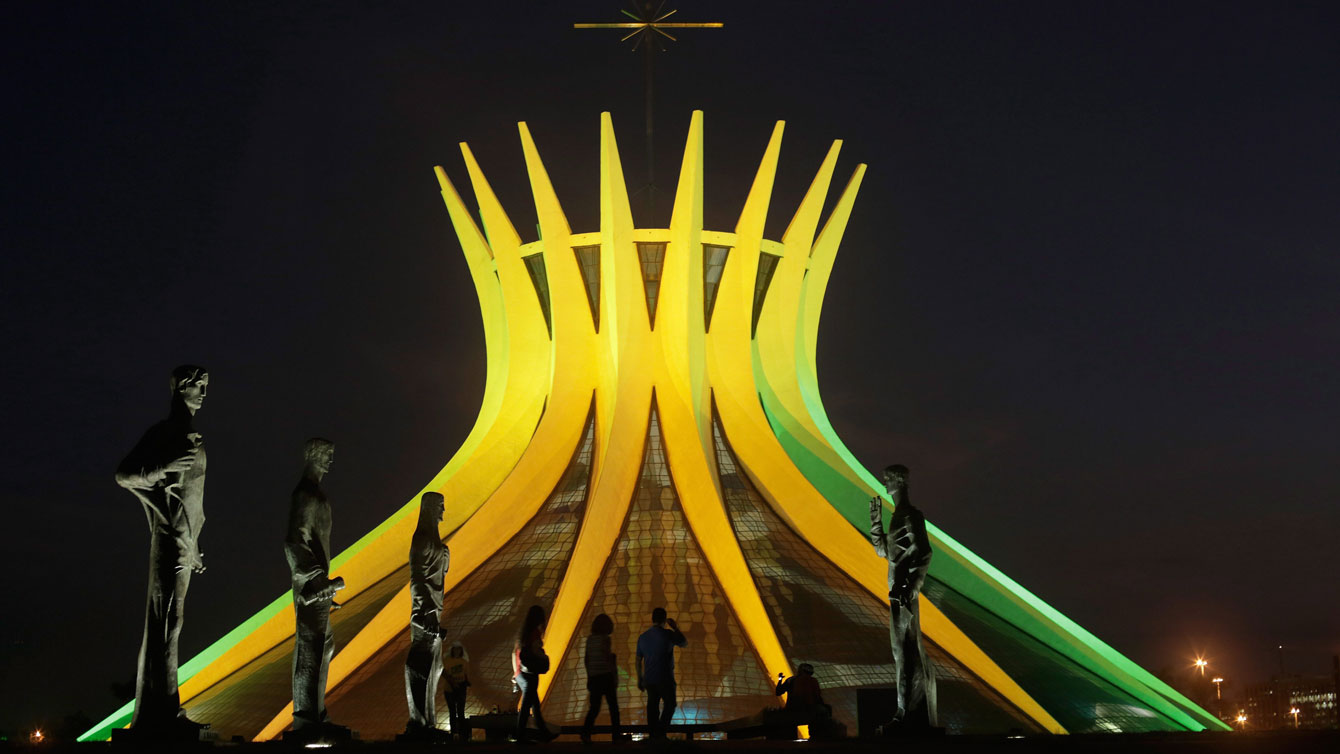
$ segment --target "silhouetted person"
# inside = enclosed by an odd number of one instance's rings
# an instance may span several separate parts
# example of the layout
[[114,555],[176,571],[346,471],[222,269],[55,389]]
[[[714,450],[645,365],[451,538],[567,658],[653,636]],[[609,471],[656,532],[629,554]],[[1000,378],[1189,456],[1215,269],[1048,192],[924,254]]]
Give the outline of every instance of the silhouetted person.
[[923,514],[910,503],[907,483],[909,472],[905,466],[891,465],[884,470],[882,477],[895,508],[886,534],[882,524],[882,500],[878,495],[871,500],[871,540],[877,553],[888,559],[888,581],[890,605],[890,636],[896,676],[898,707],[891,722],[897,727],[908,728],[933,727],[937,725],[936,689],[933,669],[922,645],[919,617],[919,595],[931,562],[932,552]]
[[664,607],[655,607],[652,613],[652,626],[641,634],[637,642],[636,663],[639,690],[647,693],[647,723],[652,738],[664,738],[677,704],[674,671],[674,647],[685,647],[687,641],[674,620],[667,617]]
[[436,733],[435,697],[442,672],[441,642],[445,631],[440,625],[445,575],[449,567],[449,550],[439,537],[438,524],[444,516],[445,498],[438,492],[424,492],[421,498],[417,528],[412,536],[409,554],[411,607],[410,626],[410,645],[404,670],[409,716],[406,735],[430,736]]
[[814,678],[812,665],[803,662],[797,669],[797,675],[787,679],[783,674],[779,673],[775,691],[776,696],[786,695],[785,708],[789,715],[796,720],[796,724],[809,724],[823,702],[819,682]]
[[518,742],[527,742],[527,722],[532,711],[542,736],[547,739],[551,737],[542,714],[538,693],[539,675],[548,672],[550,663],[544,651],[542,637],[546,622],[545,610],[539,605],[532,605],[526,615],[513,653],[514,681],[522,696],[517,718],[516,738]]
[[587,638],[585,646],[584,663],[587,675],[587,687],[589,695],[589,709],[585,718],[581,739],[590,744],[590,731],[599,713],[602,698],[607,702],[613,731],[612,740],[619,740],[620,715],[617,698],[617,676],[616,656],[611,650],[611,637],[614,626],[612,619],[602,612],[593,621],[590,634]]
[[460,642],[453,642],[447,656],[443,661],[444,675],[446,682],[445,697],[448,708],[452,735],[458,735],[461,741],[469,740],[469,733],[465,721],[465,706],[468,688],[471,684],[469,677],[469,656]]
[[345,585],[342,577],[330,578],[330,550],[331,506],[320,484],[333,462],[334,445],[329,440],[314,438],[307,441],[304,452],[305,464],[302,477],[292,494],[285,553],[291,571],[296,627],[292,664],[293,728],[295,733],[317,736],[324,734],[348,735],[347,729],[330,723],[325,705],[325,690],[329,663],[333,655],[333,635],[329,618],[335,593]]
[[141,502],[150,533],[149,572],[144,632],[138,660],[135,704],[131,727],[141,731],[180,731],[188,734],[208,725],[191,722],[181,707],[178,689],[179,638],[184,617],[184,602],[192,574],[205,571],[197,540],[205,519],[203,508],[206,455],[202,436],[194,430],[192,420],[206,396],[209,377],[204,368],[185,364],[173,370],[170,381],[172,396],[169,418],[151,426],[119,466],[115,476],[117,484],[133,493]]

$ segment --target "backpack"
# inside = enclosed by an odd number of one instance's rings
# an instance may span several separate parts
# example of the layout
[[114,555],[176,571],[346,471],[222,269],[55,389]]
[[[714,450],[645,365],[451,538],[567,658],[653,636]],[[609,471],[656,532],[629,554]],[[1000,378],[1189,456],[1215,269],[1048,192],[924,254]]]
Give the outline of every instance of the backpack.
[[519,648],[519,661],[523,673],[542,674],[548,672],[550,665],[550,660],[541,647],[537,652],[535,647],[536,642],[531,642]]

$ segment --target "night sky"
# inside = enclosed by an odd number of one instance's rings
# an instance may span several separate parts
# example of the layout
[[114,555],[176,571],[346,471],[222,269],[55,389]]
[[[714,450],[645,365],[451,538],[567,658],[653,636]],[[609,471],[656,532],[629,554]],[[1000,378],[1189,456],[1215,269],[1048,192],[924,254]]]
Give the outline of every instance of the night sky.
[[[1148,669],[1183,668],[1199,651],[1231,682],[1259,680],[1275,670],[1281,642],[1288,672],[1324,673],[1339,646],[1340,404],[1340,6],[1334,3],[849,3],[679,1],[683,20],[724,20],[725,30],[688,32],[658,61],[657,174],[672,190],[691,109],[705,110],[707,228],[731,231],[775,119],[787,121],[768,237],[778,238],[832,139],[845,139],[834,187],[861,161],[870,164],[829,288],[819,346],[820,382],[834,426],[867,467],[907,463],[917,504],[950,534]],[[572,31],[571,22],[617,20],[619,0],[499,3],[28,3],[7,8],[1,30],[4,164],[0,263],[4,607],[0,609],[0,730],[82,710],[98,719],[118,705],[109,686],[132,681],[142,625],[147,537],[139,503],[113,483],[112,470],[149,424],[167,415],[169,369],[186,361],[210,368],[210,395],[196,422],[209,444],[204,573],[192,582],[182,649],[185,660],[288,588],[281,543],[305,437],[321,434],[339,445],[328,483],[338,551],[404,504],[450,457],[473,423],[485,376],[482,331],[474,290],[431,169],[440,163],[469,198],[458,142],[469,142],[526,242],[535,224],[515,122],[528,121],[575,231],[598,229],[598,113],[611,111],[631,186],[643,176],[641,60],[612,32]],[[634,203],[639,226],[666,226],[668,199],[651,219]]]

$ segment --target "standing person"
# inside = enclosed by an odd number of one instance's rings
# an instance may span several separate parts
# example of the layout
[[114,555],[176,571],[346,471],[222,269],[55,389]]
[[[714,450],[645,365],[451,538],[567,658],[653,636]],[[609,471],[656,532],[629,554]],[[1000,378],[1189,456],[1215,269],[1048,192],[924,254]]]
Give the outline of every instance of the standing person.
[[445,576],[449,567],[450,552],[439,536],[438,525],[444,514],[445,501],[442,494],[430,491],[422,494],[417,527],[412,537],[409,553],[411,609],[410,622],[410,645],[405,664],[405,684],[409,715],[405,735],[412,738],[431,739],[440,734],[436,726],[435,698],[442,671],[441,641],[445,631],[440,624]]
[[652,626],[641,634],[637,642],[636,666],[638,678],[638,689],[647,693],[647,724],[652,738],[664,738],[666,729],[670,722],[677,704],[674,671],[674,647],[685,647],[687,642],[674,619],[668,618],[664,607],[655,607],[652,613]]
[[325,690],[329,663],[333,655],[333,635],[329,618],[335,593],[344,587],[343,577],[330,578],[330,551],[331,505],[320,484],[333,463],[334,444],[328,440],[312,437],[304,447],[304,472],[292,494],[285,553],[291,572],[296,628],[292,663],[293,731],[299,738],[348,737],[349,729],[330,723],[325,705]]
[[209,377],[204,367],[185,365],[174,368],[169,382],[172,394],[169,418],[151,426],[118,467],[114,481],[140,499],[150,532],[149,572],[144,632],[138,659],[135,703],[131,727],[141,733],[194,736],[209,725],[190,721],[181,707],[178,688],[179,639],[184,617],[184,602],[192,574],[205,571],[198,540],[204,520],[203,495],[207,459],[202,436],[193,429],[193,418],[206,396]]
[[599,713],[602,698],[607,701],[612,729],[612,740],[620,740],[620,716],[617,698],[616,656],[611,650],[611,637],[614,626],[612,619],[602,612],[593,621],[590,635],[586,640],[584,662],[587,675],[587,686],[589,694],[589,710],[585,718],[581,739],[585,743],[591,743],[590,731]]
[[825,708],[819,683],[814,677],[814,669],[810,663],[800,663],[795,676],[788,678],[779,672],[775,692],[776,696],[786,695],[785,710],[788,718],[796,725],[812,725],[822,718],[821,710]]
[[932,552],[922,513],[910,503],[908,488],[909,469],[901,465],[891,465],[884,470],[882,477],[894,507],[887,534],[883,527],[882,499],[877,495],[870,502],[871,540],[877,554],[888,559],[887,579],[890,603],[890,636],[896,676],[897,708],[891,722],[895,728],[912,729],[935,727],[937,723],[937,697],[933,668],[925,652],[921,637],[918,598],[930,565]]
[[551,738],[542,714],[538,694],[539,675],[548,672],[550,662],[544,651],[542,637],[546,622],[545,610],[539,605],[532,605],[527,612],[513,652],[514,682],[522,694],[517,718],[516,741],[528,743],[527,722],[532,711],[543,738]]
[[447,689],[445,695],[450,717],[450,733],[463,741],[469,740],[469,731],[466,727],[465,718],[465,704],[468,688],[471,684],[469,678],[468,654],[458,640],[451,645],[448,656],[443,663]]

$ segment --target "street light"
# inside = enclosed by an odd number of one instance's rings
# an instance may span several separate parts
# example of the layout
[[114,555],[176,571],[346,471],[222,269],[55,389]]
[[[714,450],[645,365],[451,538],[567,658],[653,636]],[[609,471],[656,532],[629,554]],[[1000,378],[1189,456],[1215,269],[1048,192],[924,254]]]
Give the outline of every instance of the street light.
[[1294,726],[1297,730],[1299,726],[1299,715],[1300,711],[1298,707],[1291,707],[1290,712],[1294,719]]
[[1221,700],[1221,690],[1220,686],[1224,679],[1216,676],[1212,679],[1212,683],[1214,683],[1216,688],[1216,700]]
[[1205,669],[1208,664],[1206,660],[1198,657],[1193,664],[1200,672],[1201,676],[1204,677],[1205,673]]
[[1236,721],[1239,725],[1241,730],[1245,730],[1245,724],[1247,720],[1247,716],[1241,711],[1240,711],[1236,718]]

